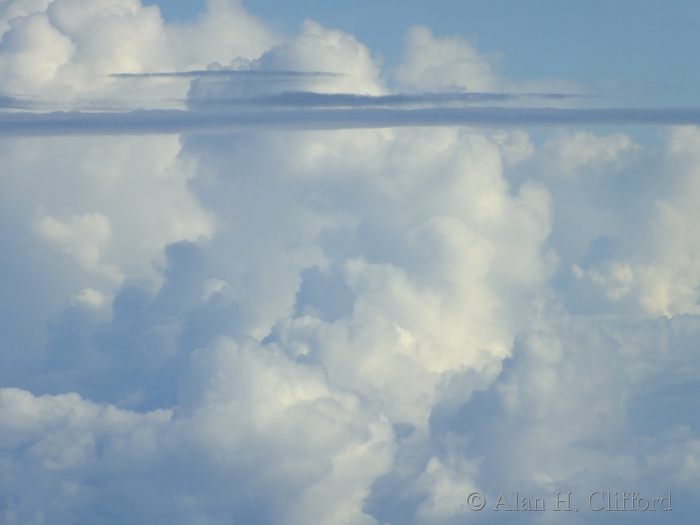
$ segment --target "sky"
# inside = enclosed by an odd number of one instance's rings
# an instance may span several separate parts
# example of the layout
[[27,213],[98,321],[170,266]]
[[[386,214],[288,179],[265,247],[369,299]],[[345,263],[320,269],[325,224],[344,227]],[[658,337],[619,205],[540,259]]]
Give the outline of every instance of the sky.
[[[652,0],[590,0],[583,2],[572,0],[538,0],[527,2],[515,0],[433,0],[385,0],[378,2],[363,0],[336,2],[313,0],[292,3],[278,0],[250,0],[244,4],[250,12],[261,17],[285,34],[292,35],[303,21],[308,18],[355,35],[390,67],[396,67],[401,61],[403,35],[411,25],[428,25],[439,37],[460,33],[476,44],[481,52],[498,56],[496,64],[500,72],[509,76],[526,79],[556,77],[595,83],[601,92],[629,101],[626,106],[640,103],[693,106],[700,92],[700,75],[695,51],[700,45],[696,25],[700,15],[700,5],[692,0],[678,0],[662,3]],[[165,19],[181,21],[192,20],[205,8],[204,0],[162,0],[158,3]]]
[[138,0],[3,0],[0,8],[0,525],[164,524],[257,525],[657,524],[691,522],[700,510],[700,240],[700,126],[696,2],[453,1],[297,2],[219,0],[143,4]]

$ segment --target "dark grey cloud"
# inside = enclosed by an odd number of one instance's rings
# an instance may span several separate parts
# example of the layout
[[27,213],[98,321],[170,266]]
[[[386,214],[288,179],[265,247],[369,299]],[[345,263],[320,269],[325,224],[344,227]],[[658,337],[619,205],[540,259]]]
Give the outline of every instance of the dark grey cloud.
[[143,110],[119,113],[94,112],[4,113],[0,115],[0,136],[46,136],[51,135],[221,133],[248,130],[323,130],[423,126],[466,126],[509,127],[587,125],[700,125],[700,108],[626,108],[580,109],[479,107],[460,108],[441,107],[412,109],[368,108],[346,109],[282,109],[223,111]]

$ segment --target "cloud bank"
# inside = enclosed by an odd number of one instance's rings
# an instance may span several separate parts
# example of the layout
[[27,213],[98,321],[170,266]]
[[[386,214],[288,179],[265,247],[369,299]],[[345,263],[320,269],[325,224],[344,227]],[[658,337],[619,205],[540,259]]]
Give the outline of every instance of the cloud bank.
[[[0,524],[157,523],[179,524],[346,525],[501,523],[659,523],[693,520],[700,488],[697,343],[700,333],[697,209],[700,138],[697,110],[581,108],[584,97],[549,97],[577,92],[560,81],[519,82],[498,77],[482,54],[460,36],[437,38],[425,26],[408,30],[403,61],[390,84],[373,52],[351,35],[307,21],[295,37],[283,39],[235,1],[212,0],[198,22],[165,25],[156,9],[132,0],[82,2],[78,0],[11,0],[0,7],[0,93],[23,93],[2,98],[0,167]],[[143,105],[138,111],[41,113],[18,102],[25,99],[90,105],[116,100]],[[600,511],[598,495],[618,492],[656,500],[659,511]],[[664,125],[657,144],[642,145],[615,125]],[[545,510],[514,514],[511,509],[519,499],[541,500]],[[523,107],[523,93],[538,93],[551,108]],[[220,111],[233,99],[260,107]],[[563,510],[560,494],[569,494],[579,512]],[[513,106],[441,106],[500,101]],[[162,109],[163,100],[187,101],[181,108]],[[606,133],[581,127],[606,124]]]

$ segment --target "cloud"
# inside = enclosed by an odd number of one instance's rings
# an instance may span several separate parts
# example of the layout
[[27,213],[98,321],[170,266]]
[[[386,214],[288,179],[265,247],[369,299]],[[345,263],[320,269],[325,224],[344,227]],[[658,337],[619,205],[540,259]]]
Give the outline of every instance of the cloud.
[[[211,110],[215,108],[237,107],[250,108],[278,107],[299,108],[338,107],[393,107],[430,105],[469,104],[489,102],[502,102],[529,99],[557,100],[577,98],[582,95],[551,93],[446,93],[396,94],[376,96],[348,94],[343,93],[331,94],[319,93],[311,91],[287,91],[264,96],[256,96],[248,98],[200,99],[191,98],[187,100],[188,108],[198,110]],[[61,101],[39,100],[35,98],[6,95],[0,95],[0,107],[5,109],[42,110],[115,111],[133,109],[143,105],[145,100],[126,101],[117,99]],[[237,73],[267,73],[263,75],[241,75],[258,80],[262,76],[266,82],[289,82],[301,78],[325,78],[328,73],[308,74],[302,72],[260,72],[246,70]],[[127,74],[115,75],[125,78],[138,78],[199,77],[201,72]],[[182,102],[175,100],[166,100],[164,104]]]
[[248,14],[237,1],[216,0],[209,3],[209,9],[196,24],[166,25],[161,18],[157,6],[144,6],[137,0],[97,1],[65,0],[38,2],[11,0],[2,11],[5,26],[0,43],[0,92],[20,93],[63,102],[78,97],[84,101],[112,99],[144,101],[161,104],[163,99],[184,99],[188,86],[174,83],[151,85],[145,98],[142,86],[114,78],[111,74],[205,69],[211,62],[238,57],[253,59],[275,43],[278,37],[263,24]]
[[699,132],[693,127],[676,128],[670,132],[662,165],[671,175],[650,204],[650,212],[646,222],[636,225],[630,236],[638,242],[627,243],[624,251],[618,250],[587,268],[574,266],[572,270],[577,279],[591,283],[613,303],[630,301],[643,311],[659,315],[688,314],[697,314],[697,289],[698,275],[694,268],[698,247],[691,232],[697,220],[697,215],[689,201],[689,196],[696,193],[695,169],[699,160],[695,152]]
[[[19,389],[0,389],[0,423],[3,452],[21,447],[27,452],[12,458],[4,456],[2,490],[11,489],[10,475],[21,495],[5,498],[4,520],[46,519],[61,523],[75,515],[83,519],[112,519],[139,516],[185,524],[193,519],[220,519],[230,523],[233,515],[246,516],[258,523],[270,520],[281,523],[373,523],[359,508],[372,480],[389,469],[393,450],[393,429],[386,418],[366,409],[355,394],[330,389],[320,368],[315,371],[251,343],[240,344],[223,340],[193,355],[191,370],[184,376],[179,409],[138,413],[95,404],[75,394],[36,397]],[[194,492],[177,477],[174,484],[161,484],[173,469],[203,479],[216,477]],[[44,482],[25,492],[33,477],[46,471]],[[103,505],[118,496],[119,505]],[[241,489],[253,498],[244,498]]]
[[328,93],[338,92],[343,93],[354,93],[368,95],[380,95],[385,91],[380,75],[379,63],[371,54],[370,50],[352,36],[337,30],[327,29],[315,22],[306,19],[301,25],[299,36],[274,46],[251,63],[251,69],[270,70],[288,70],[312,72],[317,71],[330,72],[338,75],[331,81],[316,87],[318,91]]
[[597,136],[590,132],[578,131],[572,134],[562,133],[549,139],[543,144],[541,152],[543,168],[549,171],[556,176],[571,176],[580,171],[606,172],[605,166],[613,165],[615,170],[620,170],[641,150],[640,146],[635,144],[626,134],[617,133],[606,136]]
[[385,109],[381,108],[292,110],[201,112],[173,110],[139,110],[123,113],[103,113],[59,112],[38,114],[30,113],[5,113],[0,116],[0,134],[14,136],[33,136],[103,134],[109,135],[132,134],[225,133],[241,130],[320,130],[430,126],[527,127],[534,126],[566,126],[695,125],[700,123],[700,109],[652,108],[633,109],[623,108],[593,109],[516,108],[487,107],[421,109]]
[[[638,491],[649,498],[674,493],[673,520],[693,520],[699,485],[698,359],[697,180],[700,133],[695,126],[669,128],[651,145],[621,131],[618,126],[699,124],[697,109],[580,108],[590,100],[561,82],[503,80],[478,50],[461,36],[437,38],[425,26],[409,30],[394,88],[374,52],[352,35],[305,21],[296,36],[283,39],[233,1],[211,0],[207,12],[192,24],[164,24],[157,9],[134,1],[14,0],[1,8],[0,85],[7,111],[0,114],[0,267],[0,523],[336,524],[343,525],[501,523],[504,515],[491,509],[501,494],[519,493],[553,503],[553,493],[571,491],[583,507],[563,518],[553,510],[520,517],[523,522],[618,523],[621,513],[587,511],[585,497],[593,491]],[[468,496],[480,492],[489,504],[481,513],[469,509]],[[94,111],[119,99],[135,111]],[[636,523],[656,523],[659,512],[626,516]],[[84,111],[38,112],[66,106]]]
[[211,69],[209,70],[202,70],[170,72],[118,73],[111,74],[112,77],[121,78],[159,78],[180,77],[191,78],[212,76],[215,77],[262,77],[273,80],[284,80],[302,78],[334,78],[337,74],[320,71],[316,72],[292,71],[277,71],[255,70]]
[[449,90],[459,87],[471,91],[492,91],[496,83],[496,78],[488,61],[460,35],[436,39],[429,28],[424,26],[416,26],[409,29],[405,35],[403,63],[397,69],[396,74],[399,84],[408,88],[430,91]]
[[189,106],[194,109],[210,109],[216,107],[236,106],[263,107],[288,107],[292,108],[313,107],[388,107],[419,105],[443,105],[459,103],[499,102],[517,100],[523,98],[562,99],[578,97],[574,94],[546,94],[481,93],[477,92],[461,93],[444,93],[396,94],[375,96],[348,94],[341,93],[333,94],[311,92],[293,91],[249,98],[213,100],[189,100]]

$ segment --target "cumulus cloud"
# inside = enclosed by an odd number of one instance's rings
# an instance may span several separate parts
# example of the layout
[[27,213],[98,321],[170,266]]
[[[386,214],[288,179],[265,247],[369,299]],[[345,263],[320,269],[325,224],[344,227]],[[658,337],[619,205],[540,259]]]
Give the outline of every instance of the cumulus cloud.
[[[697,179],[700,133],[694,126],[666,130],[661,148],[640,143],[614,125],[698,123],[698,111],[576,107],[582,101],[556,83],[520,84],[496,76],[489,60],[462,36],[435,37],[427,27],[410,28],[392,88],[374,52],[352,35],[307,20],[294,37],[283,39],[235,1],[213,0],[196,22],[166,25],[156,9],[132,0],[103,2],[14,0],[0,5],[0,102],[1,106],[0,243],[0,522],[9,523],[337,524],[346,525],[502,523],[504,514],[492,510],[502,494],[544,498],[550,510],[556,492],[573,492],[583,507],[591,491],[638,491],[651,498],[674,493],[674,518],[689,519],[698,508],[698,364]],[[521,518],[524,522],[613,523],[620,514],[587,512],[564,516],[551,511]],[[483,513],[471,509],[469,495],[478,492],[488,503]],[[121,99],[133,111],[94,111]],[[531,99],[557,102],[557,108],[521,107]],[[522,128],[537,124],[572,127],[531,133]],[[56,104],[90,111],[47,114]],[[634,514],[635,522],[650,523],[661,513]],[[611,125],[605,134],[579,126]],[[482,107],[498,100],[512,107]]]
[[39,95],[46,99],[63,102],[78,99],[82,102],[115,99],[123,102],[136,101],[141,105],[162,104],[164,99],[183,99],[188,87],[186,83],[150,83],[146,86],[140,81],[126,81],[115,78],[113,74],[205,68],[209,63],[231,57],[254,58],[278,40],[273,32],[247,13],[238,1],[212,0],[206,13],[194,24],[165,25],[156,6],[144,6],[137,0],[106,1],[61,0],[49,2],[33,2],[22,0],[11,0],[4,3],[2,14],[5,27],[0,43],[0,92]]
[[669,135],[662,167],[668,179],[650,205],[648,219],[645,223],[637,225],[634,235],[637,239],[644,237],[648,242],[625,247],[627,253],[612,254],[590,268],[574,266],[572,270],[578,279],[591,282],[613,302],[628,300],[636,304],[643,311],[656,315],[697,314],[697,291],[698,275],[694,268],[698,259],[697,244],[693,233],[697,219],[695,208],[690,202],[691,196],[696,194],[696,169],[698,158],[695,152],[698,139],[697,128],[675,128]]
[[569,176],[584,170],[601,173],[611,170],[605,168],[612,164],[614,170],[620,170],[640,149],[626,134],[617,133],[606,136],[598,136],[588,131],[578,131],[572,134],[566,133],[559,134],[547,140],[543,145],[541,153],[543,157],[543,168],[551,170],[556,176]]
[[400,84],[410,89],[425,90],[442,90],[458,88],[464,91],[491,91],[496,84],[496,77],[488,60],[482,55],[461,34],[437,39],[427,26],[415,26],[407,31],[404,44],[404,60],[397,70],[396,75]]

